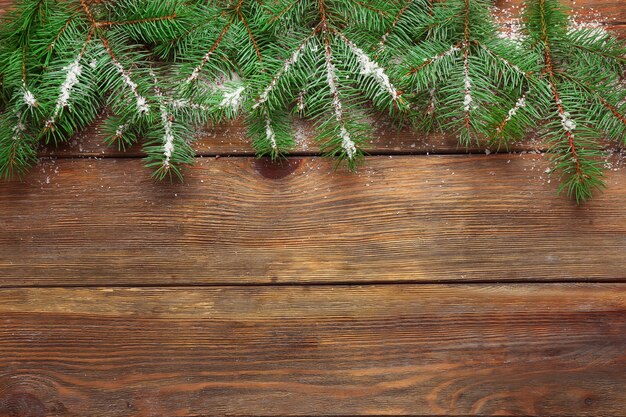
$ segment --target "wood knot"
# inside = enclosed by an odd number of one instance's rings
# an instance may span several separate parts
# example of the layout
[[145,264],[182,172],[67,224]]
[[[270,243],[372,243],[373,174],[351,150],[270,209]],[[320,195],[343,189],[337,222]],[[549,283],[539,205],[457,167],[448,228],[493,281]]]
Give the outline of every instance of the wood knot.
[[260,158],[255,160],[255,169],[264,177],[270,179],[281,179],[287,177],[298,169],[302,162],[302,158],[296,158],[284,159],[273,161],[269,158]]
[[6,398],[0,400],[0,415],[10,417],[44,417],[46,414],[46,410],[44,404],[35,396],[29,393],[19,392],[9,394]]

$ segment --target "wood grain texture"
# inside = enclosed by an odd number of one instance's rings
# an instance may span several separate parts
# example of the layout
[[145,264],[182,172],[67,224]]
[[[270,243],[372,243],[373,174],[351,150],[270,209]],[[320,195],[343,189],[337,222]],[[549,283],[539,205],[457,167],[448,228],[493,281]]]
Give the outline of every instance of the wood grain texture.
[[[301,128],[295,157],[280,165],[250,158],[200,158],[183,184],[155,184],[137,159],[118,158],[123,154],[103,147],[96,124],[65,147],[40,153],[63,158],[43,161],[23,182],[0,183],[0,417],[147,417],[251,415],[425,415],[626,416],[626,178],[618,157],[608,158],[608,191],[581,209],[554,193],[558,180],[545,172],[547,164],[542,155],[370,157],[357,175],[333,171],[329,161],[302,156],[319,152],[306,129]],[[375,154],[463,153],[452,136],[423,136],[382,126],[367,150]],[[199,155],[252,155],[240,123],[202,132],[196,148]],[[625,35],[626,10],[620,1],[577,0],[577,13],[596,20],[592,5]],[[542,149],[540,144],[530,142],[516,150]],[[614,283],[573,284],[569,281],[610,281]],[[123,155],[136,158],[142,153],[136,148]],[[0,0],[0,14],[10,1]],[[77,156],[110,158],[69,159]]]
[[369,158],[358,174],[332,171],[332,162],[315,158],[294,158],[280,166],[251,158],[200,158],[195,168],[188,170],[185,184],[154,183],[139,160],[125,159],[46,161],[23,182],[0,183],[0,286],[30,285],[209,284],[405,281],[564,280],[626,280],[626,171],[608,171],[608,190],[580,209],[565,197],[556,195],[556,179],[549,179],[544,155],[523,155]]
[[249,415],[346,415],[369,414],[424,415],[626,416],[626,285],[404,286],[163,289],[32,289],[2,290],[0,309],[0,415],[79,417]]
[[0,0],[0,15],[9,9],[9,8],[14,2],[14,0]]
[[[498,152],[497,147],[489,147],[487,143],[482,145],[472,144],[469,148],[459,145],[457,136],[440,133],[424,134],[407,127],[403,128],[394,127],[384,115],[372,121],[372,126],[376,126],[369,141],[363,145],[364,152],[372,155],[441,154],[453,154],[484,153],[488,148],[493,152]],[[193,145],[197,156],[255,156],[255,151],[247,134],[247,129],[241,119],[228,123],[200,130]],[[65,143],[55,146],[51,145],[40,150],[40,157],[145,157],[139,145],[124,150],[105,144],[106,136],[100,131],[104,115],[97,122]],[[296,146],[289,154],[293,156],[308,156],[320,154],[319,144],[315,142],[315,128],[311,122],[296,120],[294,124],[296,136]],[[515,152],[546,150],[546,145],[529,135],[528,140],[512,145],[509,150]]]
[[[626,9],[622,0],[559,0],[565,5],[571,9],[573,17],[578,21],[595,21],[602,22],[610,26],[614,24],[626,23]],[[518,17],[520,8],[524,5],[524,0],[495,0],[495,5],[499,8],[511,12],[512,17]]]

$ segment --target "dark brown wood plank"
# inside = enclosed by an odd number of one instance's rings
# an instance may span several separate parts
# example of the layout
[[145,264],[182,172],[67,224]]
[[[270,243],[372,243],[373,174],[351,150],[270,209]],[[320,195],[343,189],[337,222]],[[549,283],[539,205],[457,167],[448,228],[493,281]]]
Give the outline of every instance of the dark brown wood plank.
[[[498,151],[497,147],[490,147],[486,144],[482,145],[473,144],[469,148],[459,145],[457,137],[453,135],[440,133],[432,134],[424,134],[408,127],[404,128],[393,127],[392,122],[383,116],[372,124],[378,127],[374,130],[371,140],[363,145],[364,150],[370,155],[432,154],[453,154],[484,153],[487,148],[494,153]],[[247,133],[247,129],[241,119],[230,123],[200,130],[197,135],[197,141],[193,144],[197,155],[202,156],[228,155],[233,156],[245,155],[249,156],[256,155]],[[99,121],[64,144],[45,147],[39,152],[42,157],[143,157],[144,155],[139,145],[125,150],[105,145],[105,138],[100,129],[102,120]],[[289,154],[297,156],[304,156],[320,154],[319,144],[314,140],[315,136],[314,125],[310,122],[296,120],[294,123],[297,145]],[[526,141],[511,146],[509,150],[514,152],[545,150],[545,145],[530,136]]]
[[0,416],[94,416],[346,415],[369,414],[423,415],[625,416],[626,408],[626,285],[396,286],[351,287],[269,287],[194,289],[26,289],[0,290]]
[[[573,16],[576,20],[581,22],[588,21],[595,21],[605,23],[609,25],[617,23],[626,23],[626,10],[625,3],[621,0],[559,0],[564,4],[572,9]],[[499,9],[510,10],[513,14],[513,18],[518,16],[520,8],[524,5],[524,0],[495,0],[495,4]]]
[[4,13],[5,11],[9,9],[9,7],[13,2],[14,4],[14,0],[0,0],[0,14]]
[[621,24],[617,25],[612,26],[612,30],[616,32],[621,39],[626,39],[626,24]]
[[545,173],[547,165],[543,154],[484,156],[370,157],[357,174],[333,171],[331,161],[298,157],[278,166],[250,158],[202,158],[188,171],[185,184],[154,183],[138,159],[62,160],[44,162],[23,182],[0,183],[0,286],[31,285],[211,284],[409,281],[626,280],[626,170],[608,171],[608,191],[580,209],[566,197],[556,195],[557,180]]
[[[563,0],[568,6],[572,7],[576,14],[580,15],[584,19],[594,19],[602,15],[608,23],[617,21],[621,23],[626,23],[626,8],[621,0]],[[496,0],[496,5],[501,8],[517,8],[523,4],[523,0]],[[0,0],[0,14],[8,9],[15,0]]]

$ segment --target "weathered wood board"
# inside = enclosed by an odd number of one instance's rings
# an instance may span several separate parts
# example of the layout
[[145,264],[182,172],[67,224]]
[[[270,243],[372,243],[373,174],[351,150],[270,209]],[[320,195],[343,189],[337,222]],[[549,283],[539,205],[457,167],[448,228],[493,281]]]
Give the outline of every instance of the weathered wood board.
[[246,415],[519,415],[626,416],[626,285],[421,285],[388,286],[254,287],[222,287],[207,289],[27,289],[3,290],[0,299],[0,415],[82,417]]
[[[197,166],[187,169],[185,183],[155,183],[142,165],[139,147],[122,152],[104,146],[97,124],[57,149],[41,149],[42,162],[22,181],[0,182],[0,417],[107,417],[264,415],[409,415],[626,416],[626,179],[621,152],[606,157],[608,190],[581,208],[556,193],[558,178],[550,174],[543,145],[531,139],[513,148],[525,154],[485,155],[483,147],[459,148],[451,135],[426,136],[407,130],[395,131],[382,118],[367,149],[372,155],[355,174],[333,170],[332,162],[314,156],[320,153],[307,126],[298,124],[298,145],[290,159],[279,165],[256,159],[240,121],[199,132]],[[626,9],[620,0],[567,0],[574,8],[576,21],[606,20],[609,29],[626,37]],[[507,20],[518,13],[521,0],[497,1]],[[12,2],[0,0],[0,13]]]
[[[415,281],[626,280],[626,170],[608,171],[608,191],[581,208],[556,192],[557,180],[546,173],[546,157],[539,154],[485,156],[371,157],[357,174],[333,170],[332,162],[318,158],[293,158],[279,166],[252,158],[200,158],[195,168],[188,170],[185,184],[155,183],[138,159],[69,160],[44,161],[24,182],[0,183],[0,277],[0,286],[33,285],[209,284]],[[619,160],[607,160],[617,168]]]

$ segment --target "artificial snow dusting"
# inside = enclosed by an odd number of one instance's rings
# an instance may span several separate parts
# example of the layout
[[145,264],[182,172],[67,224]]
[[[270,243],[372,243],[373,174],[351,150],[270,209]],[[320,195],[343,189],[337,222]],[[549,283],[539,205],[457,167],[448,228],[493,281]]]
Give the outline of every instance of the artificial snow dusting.
[[332,61],[332,57],[329,50],[326,54],[326,64],[327,80],[333,99],[333,106],[336,120],[341,124],[340,133],[339,135],[342,140],[342,147],[345,151],[349,159],[353,159],[357,151],[356,146],[344,124],[343,107],[339,97],[339,94],[336,82],[336,69]]
[[169,167],[171,159],[174,149],[174,145],[173,124],[169,115],[163,105],[160,109],[161,115],[161,119],[164,130],[164,140],[163,153],[165,157],[164,163],[163,163],[165,167]]
[[118,138],[122,137],[124,133],[128,127],[128,125],[124,124],[119,126],[118,126],[115,133],[115,136]]
[[423,61],[426,62],[435,62],[441,60],[458,52],[462,49],[456,45],[452,45],[448,50],[443,53],[433,56],[429,58],[424,58]]
[[[155,87],[156,93],[160,100],[160,117],[164,132],[163,141],[163,154],[165,158],[163,162],[163,167],[169,168],[171,159],[175,148],[174,143],[175,139],[173,131],[173,117],[167,112],[167,108],[165,104],[165,97],[161,90],[157,87]],[[156,83],[156,77],[155,79],[155,85]],[[154,74],[152,74],[153,78]]]
[[523,31],[523,25],[522,20],[519,16],[523,14],[524,8],[517,5],[511,5],[504,8],[494,8],[494,15],[501,23],[498,35],[500,38],[507,39],[518,45],[520,45],[526,38]]
[[69,106],[68,104],[72,90],[79,81],[79,78],[82,72],[82,67],[80,64],[79,59],[78,59],[68,66],[63,69],[67,71],[66,78],[64,82],[61,87],[61,92],[57,101],[56,108],[60,110],[61,108]]
[[36,107],[37,105],[37,101],[34,95],[31,91],[25,89],[23,97],[25,103],[30,107]]
[[219,106],[223,108],[230,108],[236,111],[240,106],[242,102],[243,98],[243,92],[245,91],[245,87],[241,86],[233,91],[226,91],[224,94],[223,99]]
[[252,108],[256,109],[266,102],[268,101],[270,93],[274,90],[279,79],[286,73],[291,69],[291,67],[297,63],[306,47],[307,47],[310,42],[306,41],[301,44],[283,64],[282,68],[279,71],[256,101]]
[[[18,123],[12,129],[14,134],[13,136],[13,140],[18,140],[26,130],[26,128],[24,124],[20,121],[18,121]],[[18,113],[17,117],[19,118],[20,116]]]
[[509,110],[507,116],[505,120],[507,122],[511,120],[517,113],[522,108],[526,107],[526,95],[524,95],[517,101],[514,107]]
[[270,117],[269,117],[266,112],[265,116],[266,120],[266,136],[271,145],[274,150],[277,150],[277,144],[275,131],[273,130]]
[[340,130],[340,134],[339,135],[342,140],[342,147],[346,152],[349,158],[353,158],[357,150],[355,144],[350,135],[348,131],[342,126]]
[[304,97],[306,93],[305,91],[301,91],[298,96],[297,101],[297,107],[299,112],[302,113],[305,111],[306,106],[305,99]]
[[124,82],[131,90],[136,99],[137,110],[140,115],[149,113],[149,105],[146,100],[143,96],[139,94],[138,90],[137,85],[131,78],[129,72],[125,70],[121,64],[117,59],[113,59],[113,63],[122,77]]
[[397,90],[391,82],[384,69],[376,62],[371,59],[363,50],[359,48],[352,42],[343,36],[342,38],[352,52],[357,58],[361,68],[361,74],[364,75],[373,77],[381,87],[385,89],[391,96],[393,100],[397,100],[398,96]]
[[464,62],[464,81],[465,95],[463,105],[464,103],[464,110],[466,113],[470,111],[473,102],[473,98],[471,94],[472,83],[469,71],[469,63],[466,55]]
[[80,63],[80,55],[75,61],[63,69],[67,71],[65,80],[61,86],[59,96],[57,100],[54,113],[46,123],[46,127],[50,127],[54,124],[62,109],[68,106],[72,90],[79,82],[79,78],[82,73],[82,67]]
[[[564,130],[571,132],[576,129],[577,126],[575,122],[571,119],[571,115],[569,112],[565,111],[559,110],[559,115],[561,119],[561,123]],[[558,106],[562,106],[562,101],[558,99],[557,104]]]

